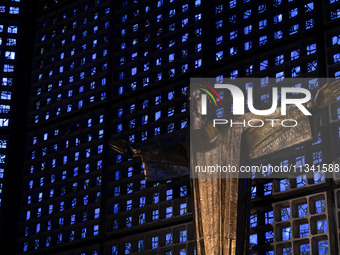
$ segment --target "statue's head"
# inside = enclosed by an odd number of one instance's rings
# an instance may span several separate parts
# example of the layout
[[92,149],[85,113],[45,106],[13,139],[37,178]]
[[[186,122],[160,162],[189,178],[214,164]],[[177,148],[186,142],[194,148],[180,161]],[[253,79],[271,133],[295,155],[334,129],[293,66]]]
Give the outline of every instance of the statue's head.
[[[202,115],[202,101],[201,96],[203,92],[199,89],[195,89],[195,84],[191,85],[190,106],[190,114],[191,114],[190,118],[191,124],[191,129],[196,130],[204,128],[209,120],[210,119],[217,113],[214,111],[213,107],[208,108],[208,111],[206,115]],[[197,83],[197,88],[201,85]]]

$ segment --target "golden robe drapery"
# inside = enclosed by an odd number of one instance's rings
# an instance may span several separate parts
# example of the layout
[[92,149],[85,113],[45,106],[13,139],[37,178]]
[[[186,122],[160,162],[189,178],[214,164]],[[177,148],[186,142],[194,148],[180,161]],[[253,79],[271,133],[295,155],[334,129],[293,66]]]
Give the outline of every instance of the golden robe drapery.
[[[295,119],[299,124],[293,128],[288,128],[280,126],[280,121],[276,121],[275,128],[268,124],[261,128],[245,128],[241,125],[236,125],[231,128],[226,126],[225,130],[216,132],[219,134],[214,138],[214,145],[207,151],[195,151],[195,148],[191,147],[191,166],[204,165],[232,165],[238,168],[240,164],[241,142],[242,133],[245,140],[249,158],[255,158],[269,154],[304,142],[312,139],[312,132],[309,118],[299,110],[291,107],[288,110],[287,116],[280,116],[280,107],[275,113],[270,116],[256,116],[252,114],[247,114],[238,118],[247,120],[254,119]],[[195,211],[195,218],[197,241],[197,255],[234,255],[236,248],[238,188],[238,181],[237,176],[224,176],[224,178],[207,178],[203,176],[193,179]],[[200,139],[200,136],[195,137],[191,136],[191,139]],[[197,128],[204,123],[196,123]]]

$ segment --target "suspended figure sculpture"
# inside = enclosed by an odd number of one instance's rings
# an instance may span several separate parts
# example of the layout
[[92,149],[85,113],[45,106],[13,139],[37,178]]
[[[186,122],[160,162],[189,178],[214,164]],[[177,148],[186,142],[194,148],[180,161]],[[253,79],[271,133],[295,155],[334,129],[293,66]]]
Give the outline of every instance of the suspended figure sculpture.
[[[299,125],[294,128],[285,128],[281,126],[257,128],[245,128],[241,125],[228,128],[219,129],[204,121],[199,113],[201,108],[199,101],[200,94],[194,94],[193,98],[195,107],[192,111],[191,126],[194,131],[190,139],[202,139],[209,142],[208,150],[204,151],[189,146],[188,139],[183,137],[175,141],[164,141],[164,145],[154,149],[145,151],[132,148],[127,142],[119,140],[111,141],[111,148],[118,152],[134,157],[141,157],[146,178],[150,180],[157,180],[171,178],[189,173],[189,162],[193,165],[232,165],[238,168],[240,164],[241,148],[241,136],[244,143],[246,153],[249,159],[255,159],[302,143],[313,139],[318,132],[319,119],[318,118],[320,110],[333,102],[340,94],[340,81],[335,81],[320,88],[313,100],[307,103],[306,107],[312,113],[313,117],[306,116],[298,109],[294,107],[289,107],[285,119],[296,119]],[[230,175],[225,178],[210,178],[202,177],[193,179],[196,234],[198,255],[236,255],[237,229],[238,195],[239,178]],[[277,109],[272,115],[263,117],[248,113],[242,116],[246,121],[252,119],[275,119],[279,120],[283,118],[280,114],[280,109]],[[189,149],[192,156],[189,160]],[[234,117],[235,123],[239,117]]]

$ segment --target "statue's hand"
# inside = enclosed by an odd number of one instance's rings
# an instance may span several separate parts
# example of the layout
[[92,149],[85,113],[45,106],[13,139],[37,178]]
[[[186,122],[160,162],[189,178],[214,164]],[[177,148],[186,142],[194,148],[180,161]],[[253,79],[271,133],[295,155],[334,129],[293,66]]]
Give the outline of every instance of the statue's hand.
[[316,111],[325,107],[330,104],[334,101],[340,96],[340,80],[337,80],[331,83],[327,83],[317,91],[317,93],[315,97],[309,106],[310,110],[315,111]]

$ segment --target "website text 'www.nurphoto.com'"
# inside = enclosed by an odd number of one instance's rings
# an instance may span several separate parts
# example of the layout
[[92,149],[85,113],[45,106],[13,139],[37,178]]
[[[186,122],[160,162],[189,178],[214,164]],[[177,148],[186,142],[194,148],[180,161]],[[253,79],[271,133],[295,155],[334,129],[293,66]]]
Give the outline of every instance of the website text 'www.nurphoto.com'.
[[255,172],[264,174],[269,173],[300,173],[321,172],[325,172],[323,173],[330,172],[340,172],[340,164],[328,164],[312,165],[306,164],[297,166],[293,164],[287,165],[279,165],[275,166],[271,165],[253,165],[239,166],[239,167],[232,165],[221,165],[215,164],[217,165],[195,166],[195,173],[205,173],[209,174],[222,173],[253,173]]

